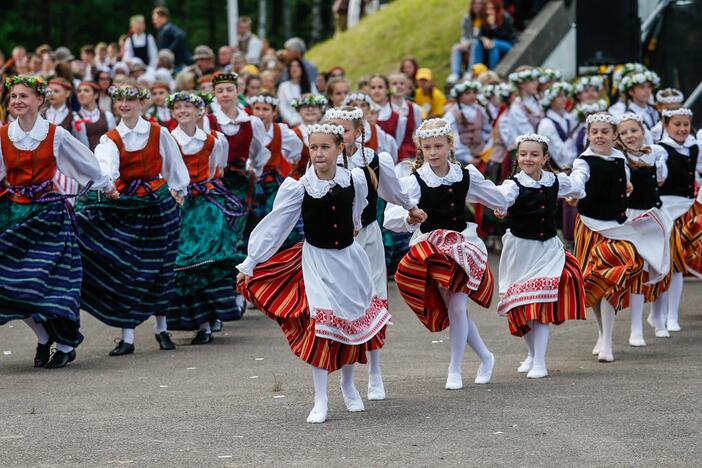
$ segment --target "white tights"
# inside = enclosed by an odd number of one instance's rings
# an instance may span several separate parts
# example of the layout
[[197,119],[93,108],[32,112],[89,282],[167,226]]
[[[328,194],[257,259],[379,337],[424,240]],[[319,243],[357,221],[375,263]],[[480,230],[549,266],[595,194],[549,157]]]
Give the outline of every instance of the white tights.
[[536,321],[529,321],[528,323],[531,328],[530,332],[524,336],[528,349],[528,356],[533,359],[533,363],[532,368],[541,369],[546,369],[546,356],[550,330],[550,326],[547,324],[542,324]]
[[31,316],[23,320],[34,332],[37,337],[38,343],[44,345],[49,342],[50,338],[43,324],[35,322]]

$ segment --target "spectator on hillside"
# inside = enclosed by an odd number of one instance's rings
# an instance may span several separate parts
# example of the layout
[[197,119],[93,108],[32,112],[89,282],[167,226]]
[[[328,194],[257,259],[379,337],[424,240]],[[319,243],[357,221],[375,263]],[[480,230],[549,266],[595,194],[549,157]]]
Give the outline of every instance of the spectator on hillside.
[[258,66],[260,62],[263,50],[263,41],[257,36],[251,32],[252,21],[250,17],[244,16],[239,18],[237,25],[238,50],[242,52],[248,63],[250,63]]
[[279,105],[278,109],[283,120],[293,127],[298,126],[302,121],[300,115],[292,106],[292,100],[308,93],[316,94],[317,90],[315,84],[309,79],[303,63],[300,58],[293,58],[288,64],[286,71],[290,79],[284,81],[279,85],[277,94],[279,101]]
[[430,68],[420,68],[417,72],[416,76],[417,84],[417,88],[415,92],[415,102],[422,110],[422,119],[435,118],[441,117],[444,113],[444,106],[447,100],[445,96],[438,88],[434,86],[432,72]]
[[479,39],[475,45],[475,58],[476,62],[481,62],[487,65],[489,69],[494,69],[501,58],[509,52],[513,46],[515,35],[512,25],[511,17],[503,9],[502,4],[502,0],[487,0],[482,12],[480,20],[481,24]]
[[175,57],[175,67],[177,70],[190,63],[191,61],[190,53],[187,47],[186,35],[183,30],[171,23],[169,10],[165,7],[159,6],[154,9],[152,15],[152,22],[154,26],[159,32],[159,39],[158,44],[160,49],[168,49],[172,51]]
[[412,92],[409,94],[413,94],[415,89],[417,85],[416,80],[416,75],[419,68],[419,64],[415,58],[411,56],[406,56],[408,57],[403,58],[400,65],[400,72],[404,74],[409,80]]
[[153,35],[146,33],[146,27],[144,15],[135,15],[130,18],[130,31],[128,37],[125,42],[124,47],[123,61],[130,62],[132,58],[137,57],[141,59],[149,68],[156,69],[158,60],[158,49]]
[[[316,66],[310,62],[304,59],[304,55],[306,52],[306,46],[304,40],[298,37],[294,37],[287,40],[284,45],[287,56],[287,64],[291,60],[296,58],[299,59],[303,62],[307,76],[312,83],[316,83],[318,72],[318,70]],[[287,69],[283,75],[283,81],[290,79]]]
[[460,42],[453,46],[451,54],[451,73],[446,81],[453,83],[457,82],[464,73],[464,69],[467,72],[475,62],[474,51],[474,47],[480,31],[480,18],[485,2],[484,0],[472,0],[469,7],[469,11],[464,15],[462,25],[462,33]]

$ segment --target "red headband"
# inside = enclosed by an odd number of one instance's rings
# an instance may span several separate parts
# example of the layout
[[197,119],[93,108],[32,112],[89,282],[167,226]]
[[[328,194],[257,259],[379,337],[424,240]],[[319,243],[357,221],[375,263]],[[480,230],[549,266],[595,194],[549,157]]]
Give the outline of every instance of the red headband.
[[50,80],[47,85],[57,85],[62,87],[67,90],[72,90],[72,86],[68,83],[60,80]]
[[81,81],[79,85],[79,87],[81,86],[85,86],[93,88],[96,92],[99,92],[100,90],[99,86],[96,83],[88,81]]

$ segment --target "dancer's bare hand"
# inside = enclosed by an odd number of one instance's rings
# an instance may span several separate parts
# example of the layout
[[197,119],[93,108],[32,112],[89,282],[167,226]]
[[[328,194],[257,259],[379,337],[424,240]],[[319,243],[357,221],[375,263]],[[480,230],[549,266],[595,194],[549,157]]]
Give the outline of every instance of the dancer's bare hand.
[[407,223],[411,225],[424,223],[428,216],[425,211],[418,208],[414,208],[410,210],[409,209],[407,219]]
[[176,192],[175,190],[172,190],[170,191],[172,196],[175,200],[178,205],[182,206],[184,203],[184,197]]
[[109,199],[115,200],[120,198],[120,192],[115,188],[114,188],[110,191],[105,193],[106,197]]
[[633,192],[633,184],[632,186],[631,182],[627,182],[626,191],[627,195]]
[[570,197],[566,197],[565,200],[570,206],[576,207],[578,203],[578,200]]
[[243,273],[239,272],[237,276],[237,283],[243,281],[245,285],[247,285],[251,278],[251,276],[246,275]]
[[498,210],[493,210],[493,215],[499,219],[504,219],[507,215],[507,213],[503,213]]

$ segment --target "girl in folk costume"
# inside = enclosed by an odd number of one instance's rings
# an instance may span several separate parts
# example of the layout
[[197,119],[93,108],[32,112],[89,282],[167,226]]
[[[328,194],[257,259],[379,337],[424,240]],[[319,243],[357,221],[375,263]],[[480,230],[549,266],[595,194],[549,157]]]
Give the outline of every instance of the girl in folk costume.
[[670,252],[664,227],[665,223],[657,211],[650,211],[627,221],[627,193],[632,190],[624,154],[614,148],[617,135],[617,119],[608,113],[594,113],[586,119],[589,148],[574,161],[571,177],[575,189],[584,188],[586,195],[577,202],[579,215],[575,227],[575,253],[583,273],[586,295],[586,305],[592,308],[597,319],[598,329],[598,339],[593,352],[600,362],[613,362],[612,340],[615,312],[628,306],[629,294],[635,281],[640,281],[645,261],[648,267],[648,283],[654,284],[664,278],[670,267]]
[[300,99],[295,99],[291,102],[291,106],[299,113],[302,120],[301,124],[293,129],[294,132],[303,143],[303,147],[300,159],[290,173],[291,177],[298,179],[304,174],[309,163],[309,142],[308,138],[309,136],[308,127],[321,121],[328,102],[325,96],[309,94],[304,94]]
[[542,378],[548,375],[545,358],[548,344],[550,324],[559,325],[566,320],[585,320],[585,297],[582,275],[576,259],[565,250],[556,232],[556,216],[559,197],[569,197],[580,198],[582,191],[574,188],[568,176],[563,173],[555,174],[549,169],[549,138],[536,134],[527,134],[517,137],[517,164],[520,170],[500,186],[500,190],[505,194],[508,204],[507,216],[509,228],[503,239],[503,250],[500,258],[499,277],[500,300],[497,313],[508,316],[509,330],[512,335],[524,338],[528,348],[528,356],[518,369],[530,378]]
[[[6,80],[9,97],[9,104],[17,120],[0,128],[0,181],[4,180],[0,194],[0,325],[13,320],[23,320],[36,334],[38,341],[34,363],[35,367],[61,368],[76,358],[75,348],[80,344],[83,338],[79,331],[79,315],[82,268],[76,232],[71,217],[71,210],[65,203],[66,198],[57,192],[52,180],[58,169],[87,187],[92,182],[92,189],[114,192],[114,187],[102,173],[98,164],[91,152],[61,127],[48,122],[38,114],[49,90],[37,77],[15,76]],[[56,343],[55,352],[51,355],[52,343]]]
[[77,131],[83,135],[83,139],[88,141],[88,145],[91,151],[94,151],[102,135],[115,128],[116,124],[114,116],[109,112],[104,112],[100,110],[98,106],[99,92],[99,87],[96,83],[83,81],[78,86],[76,95],[81,106],[78,112],[79,120],[75,121],[75,127]]
[[365,137],[363,144],[377,152],[385,152],[389,154],[396,163],[397,160],[397,144],[394,138],[386,133],[379,125],[370,123],[369,120],[371,112],[371,108],[374,104],[373,100],[366,94],[361,92],[357,92],[348,95],[343,104],[345,106],[356,107],[362,109],[364,116],[364,133]]
[[477,234],[475,225],[466,221],[466,200],[483,203],[491,209],[502,211],[507,210],[507,200],[495,185],[486,179],[471,165],[464,168],[456,162],[453,154],[453,129],[444,119],[431,119],[423,123],[416,133],[418,152],[414,173],[400,180],[401,184],[421,210],[425,211],[428,218],[419,224],[416,217],[408,216],[407,210],[399,206],[387,206],[384,227],[397,231],[414,231],[409,251],[401,261],[395,276],[400,294],[422,323],[432,332],[440,331],[450,326],[451,356],[446,385],[447,389],[462,389],[461,365],[466,343],[475,351],[481,361],[475,381],[476,385],[490,383],[495,358],[482,341],[476,325],[467,315],[468,298],[487,308],[492,300],[493,277],[489,267],[487,250]]
[[538,89],[539,94],[542,94],[553,85],[553,84],[562,80],[562,74],[559,70],[546,67],[547,68],[538,68],[537,70],[539,75],[538,80],[539,84]]
[[662,209],[676,222],[672,233],[672,276],[669,289],[662,295],[668,299],[667,313],[655,314],[649,318],[649,323],[655,327],[656,336],[665,335],[663,330],[680,331],[679,318],[679,309],[683,286],[683,276],[688,273],[701,277],[700,259],[702,252],[702,206],[699,201],[695,201],[695,187],[696,175],[702,172],[702,160],[699,156],[702,143],[694,138],[691,132],[692,113],[690,109],[682,108],[663,111],[663,127],[666,135],[659,144],[665,150],[668,175],[665,182],[660,188]]
[[456,84],[451,91],[451,97],[456,100],[456,107],[445,114],[444,119],[449,122],[454,130],[455,154],[457,160],[463,164],[478,162],[482,159],[483,154],[492,147],[492,128],[487,114],[484,108],[478,104],[478,97],[481,87],[477,81],[466,81]]
[[383,75],[374,75],[369,78],[370,96],[374,103],[380,107],[378,114],[378,118],[377,123],[383,131],[395,139],[395,142],[398,148],[402,145],[407,127],[407,117],[401,115],[393,109],[391,101],[390,85],[387,77]]
[[501,111],[501,105],[498,89],[503,83],[495,83],[483,86],[480,96],[478,97],[480,102],[482,103],[488,116],[490,124],[493,125]]
[[[213,78],[214,94],[221,109],[208,116],[208,122],[210,126],[223,134],[228,142],[228,157],[221,182],[247,209],[251,210],[253,206],[254,191],[257,177],[261,172],[270,154],[266,147],[272,140],[259,117],[249,115],[238,108],[237,73],[218,73]],[[247,219],[243,217],[235,221],[234,228],[238,240],[237,245],[237,252],[241,261],[246,255],[247,238],[246,233]]]
[[407,122],[403,138],[398,149],[398,161],[416,157],[416,147],[413,140],[414,132],[422,123],[422,109],[408,98],[411,91],[411,84],[408,78],[401,72],[389,74],[388,79],[390,86],[390,102],[393,109],[396,112],[402,117],[406,118]]
[[[279,188],[294,166],[300,159],[304,144],[290,128],[285,124],[275,122],[279,101],[271,93],[263,93],[250,99],[254,114],[261,120],[271,140],[267,147],[270,155],[266,162],[258,179],[256,190],[256,204],[254,214],[254,223],[258,222],[272,210],[274,200]],[[302,226],[298,225],[295,231],[299,238],[291,238],[290,242],[299,242],[303,235]]]
[[575,99],[575,105],[571,113],[571,119],[578,123],[575,129],[573,138],[575,146],[576,155],[582,154],[585,150],[587,146],[587,128],[585,121],[588,115],[598,112],[603,112],[607,110],[607,101],[600,99],[600,94],[603,88],[604,82],[603,78],[599,76],[594,75],[592,76],[583,76],[576,79],[573,85],[573,95]]
[[[387,274],[383,238],[378,221],[378,205],[379,199],[398,205],[409,211],[411,217],[421,218],[421,213],[416,206],[416,202],[412,202],[407,194],[401,187],[395,172],[394,162],[387,153],[375,153],[372,149],[363,147],[363,113],[359,108],[343,107],[338,109],[331,109],[326,112],[324,119],[344,128],[344,153],[339,155],[338,164],[347,164],[350,169],[361,168],[365,176],[368,188],[367,205],[363,211],[361,218],[362,228],[355,240],[366,252],[370,261],[372,277],[376,295],[387,305]],[[381,400],[386,398],[380,370],[380,348],[372,349],[370,351],[368,395],[369,400]],[[382,330],[380,336],[384,336],[386,330]]]
[[[627,199],[627,218],[633,219],[651,210],[656,210],[665,223],[666,236],[669,240],[674,221],[661,209],[660,187],[665,181],[668,172],[665,161],[667,154],[663,148],[657,145],[644,146],[645,129],[639,115],[632,113],[625,113],[620,118],[617,128],[619,149],[625,154],[633,190]],[[660,295],[669,287],[670,273],[665,279],[654,285],[645,285],[647,274],[642,273],[641,280],[633,282],[630,299],[631,319],[630,345],[639,347],[646,345],[643,335],[643,314],[644,302],[652,302],[653,316],[661,316],[667,309],[667,298]],[[662,329],[657,335],[668,335],[667,330]]]
[[151,86],[151,105],[149,108],[147,113],[153,122],[155,122],[171,131],[177,126],[177,123],[173,117],[169,108],[166,102],[166,100],[170,92],[170,87],[168,83],[159,81],[155,81]]
[[119,125],[103,136],[95,150],[95,156],[103,170],[116,185],[118,191],[107,194],[97,193],[82,198],[78,201],[76,210],[80,229],[80,244],[84,267],[81,307],[107,325],[122,328],[122,338],[109,355],[114,356],[134,353],[134,328],[152,315],[156,315],[155,337],[162,350],[175,349],[167,331],[166,315],[162,315],[171,303],[175,276],[174,270],[178,246],[180,219],[177,203],[182,204],[189,182],[188,170],[184,163],[177,144],[166,128],[141,118],[144,104],[150,92],[127,83],[110,90],[121,117]]
[[[341,369],[341,389],[347,409],[352,412],[364,411],[364,404],[353,382],[354,364],[367,362],[368,349],[379,349],[384,338],[380,332],[391,318],[384,303],[375,293],[368,256],[354,239],[354,231],[361,229],[361,214],[367,203],[366,177],[361,169],[350,170],[337,166],[337,158],[344,153],[344,128],[330,123],[310,126],[309,146],[312,165],[298,181],[288,177],[281,187],[272,210],[252,232],[246,260],[238,266],[241,273],[238,284],[246,298],[272,319],[276,320],[285,334],[293,353],[311,365],[315,392],[315,404],[307,419],[311,423],[325,422],[327,414],[327,382],[329,373]],[[301,215],[307,230],[305,242],[275,255]]]
[[615,116],[623,114],[626,110],[627,103],[625,98],[626,93],[621,92],[621,85],[623,78],[630,74],[643,73],[649,70],[642,64],[640,63],[629,62],[617,69],[616,68],[612,78],[612,84],[613,88],[619,91],[618,96],[618,101],[608,108],[608,112]]
[[517,88],[518,96],[510,106],[509,122],[512,132],[515,136],[528,133],[535,133],[537,128],[538,124],[544,116],[538,97],[539,84],[538,79],[540,75],[537,69],[527,66],[519,66],[517,70],[509,75],[509,82]]
[[206,344],[212,341],[211,322],[241,319],[242,310],[237,306],[235,295],[235,266],[236,236],[230,225],[236,218],[247,215],[244,206],[220,185],[214,186],[210,181],[215,175],[219,165],[226,161],[227,144],[223,134],[207,134],[197,126],[198,115],[204,112],[205,102],[197,95],[184,92],[169,95],[167,103],[179,125],[171,133],[179,147],[190,176],[187,199],[181,208],[181,225],[178,255],[175,264],[175,293],[172,310],[168,318],[168,328],[172,330],[199,330],[190,344]]
[[326,92],[326,96],[330,104],[329,103],[330,108],[341,107],[344,103],[350,91],[350,87],[348,82],[343,78],[337,77],[332,79],[327,83]]
[[[656,92],[656,107],[659,113],[659,117],[662,117],[662,112],[667,109],[673,110],[679,108],[683,105],[684,97],[682,92],[673,88],[666,88]],[[663,122],[660,118],[657,123],[651,128],[651,136],[654,143],[659,143],[665,135],[663,128]]]
[[[645,144],[650,145],[653,141],[650,131],[660,119],[657,110],[648,102],[651,100],[653,89],[658,87],[660,83],[658,75],[651,71],[647,71],[630,74],[622,78],[619,88],[624,97],[625,106],[624,111],[635,113],[642,118],[642,122],[646,130],[646,135]],[[623,112],[613,112],[613,115],[620,116]]]

